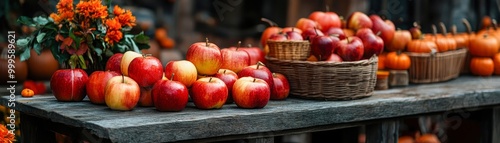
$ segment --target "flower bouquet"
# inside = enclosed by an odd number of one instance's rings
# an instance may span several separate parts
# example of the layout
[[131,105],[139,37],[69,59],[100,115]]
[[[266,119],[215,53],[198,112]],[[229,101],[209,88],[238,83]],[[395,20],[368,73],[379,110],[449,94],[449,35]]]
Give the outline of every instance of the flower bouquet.
[[149,38],[142,33],[131,33],[132,26],[135,26],[136,19],[132,14],[130,10],[125,10],[117,6],[111,7],[111,1],[107,0],[105,6],[101,0],[81,0],[75,7],[72,0],[60,0],[56,6],[57,12],[52,14],[48,17],[41,16],[32,18],[24,17],[19,17],[18,22],[25,25],[37,28],[31,35],[16,42],[21,61],[27,60],[30,56],[30,50],[33,49],[38,55],[45,48],[49,48],[57,61],[62,65],[66,67],[87,69],[94,70],[104,70],[106,62],[114,53],[123,53],[131,50],[140,53],[140,50],[149,48]]

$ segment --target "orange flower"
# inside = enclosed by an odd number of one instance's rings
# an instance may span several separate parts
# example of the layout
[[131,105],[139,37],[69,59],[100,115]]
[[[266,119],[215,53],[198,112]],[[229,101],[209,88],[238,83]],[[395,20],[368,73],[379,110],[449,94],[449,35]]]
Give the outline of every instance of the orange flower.
[[122,27],[118,20],[116,18],[114,19],[108,19],[105,21],[106,27],[107,25],[107,30],[120,30]]
[[50,15],[50,16],[54,21],[56,24],[60,23],[62,19],[58,14],[53,13],[51,14]]
[[108,16],[107,7],[103,5],[102,4],[101,0],[90,0],[86,1],[81,1],[77,4],[76,9],[76,13],[78,13],[82,15],[86,18],[97,19],[103,19],[107,17]]
[[124,26],[132,27],[135,26],[136,19],[132,14],[130,10],[125,10],[116,5],[115,6],[113,12],[113,13],[118,20],[121,25]]
[[122,38],[123,37],[123,33],[121,31],[117,30],[108,30],[105,37],[105,41],[112,45],[115,43],[119,42]]
[[74,16],[73,7],[73,0],[60,0],[58,4],[56,6],[58,11],[57,14],[53,13],[50,16],[54,21],[56,24],[59,23],[64,20],[73,20]]
[[3,143],[13,143],[11,142],[16,141],[15,138],[14,134],[10,132],[9,131],[4,125],[0,125],[0,142]]

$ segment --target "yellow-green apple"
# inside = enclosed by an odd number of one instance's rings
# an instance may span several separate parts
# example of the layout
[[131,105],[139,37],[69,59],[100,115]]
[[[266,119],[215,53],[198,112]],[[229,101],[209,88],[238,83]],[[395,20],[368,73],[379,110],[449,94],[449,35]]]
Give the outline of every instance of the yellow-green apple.
[[368,59],[372,57],[374,55],[378,55],[383,52],[384,48],[384,42],[382,38],[374,34],[371,29],[367,28],[362,28],[357,31],[356,36],[360,38],[361,39],[363,43],[364,51],[363,57],[364,59]]
[[187,52],[186,59],[194,64],[197,70],[198,74],[207,75],[212,75],[216,74],[222,65],[222,56],[219,48],[216,44],[208,42],[208,38],[207,37],[206,42],[199,42],[192,44],[189,48]]
[[134,79],[141,87],[149,87],[153,85],[157,81],[162,79],[163,73],[163,68],[162,64],[158,58],[152,56],[144,55],[143,56],[135,58],[136,59],[132,60],[129,66],[128,73],[130,78]]
[[339,16],[334,12],[329,12],[315,11],[309,15],[309,19],[316,21],[322,28],[324,30],[334,27],[340,28],[341,26],[341,22]]
[[302,33],[302,35],[303,39],[311,41],[312,38],[318,36],[324,36],[324,33],[321,31],[315,28],[311,28],[306,30]]
[[213,77],[216,77],[223,81],[226,85],[228,89],[228,100],[227,98],[226,103],[230,103],[233,102],[231,92],[232,94],[232,88],[234,83],[238,78],[237,74],[235,72],[228,69],[220,69],[216,75]]
[[355,36],[350,36],[352,37],[347,37],[347,38],[338,42],[339,46],[337,52],[337,53],[341,58],[342,56],[343,61],[357,61],[362,59],[363,58],[364,50],[363,43],[361,39]]
[[185,60],[182,60],[178,61],[171,61],[166,64],[165,69],[165,75],[170,75],[174,74],[172,81],[173,80],[177,81],[183,84],[187,87],[191,87],[191,86],[197,79],[198,74],[195,65],[189,61]]
[[349,17],[347,21],[347,27],[356,31],[357,30],[363,28],[372,28],[373,23],[372,22],[369,17],[365,14],[361,12],[353,12]]
[[318,60],[323,61],[327,59],[331,54],[335,52],[338,46],[339,38],[335,37],[327,36],[315,36],[311,41],[311,52]]
[[152,89],[152,92],[154,104],[155,108],[159,111],[179,111],[183,110],[186,106],[188,102],[188,90],[186,86],[182,83],[177,81],[169,80],[160,80],[155,83],[155,84]]
[[124,53],[121,59],[120,64],[121,73],[126,76],[128,76],[128,72],[129,66],[132,61],[133,60],[138,57],[139,57],[143,56],[139,53],[132,51],[128,51]]
[[107,83],[105,90],[105,102],[108,107],[114,110],[132,110],[137,104],[139,100],[140,96],[140,88],[138,84],[132,79],[129,77],[123,75],[121,76],[116,76],[111,78]]
[[271,72],[263,63],[259,62],[255,65],[252,65],[244,68],[243,70],[238,73],[237,73],[239,78],[245,77],[249,76],[250,77],[258,78],[263,80],[266,81],[269,86],[271,90],[271,91],[269,92],[273,92],[272,89],[274,88],[274,84],[272,74]]
[[267,82],[261,79],[250,77],[242,77],[235,82],[233,88],[232,93],[234,101],[238,107],[243,108],[262,108],[266,106],[270,99],[271,94],[270,91],[270,87],[267,83]]
[[272,95],[274,94],[271,94],[270,99],[273,100],[283,100],[287,98],[289,94],[290,90],[290,88],[289,83],[287,79],[283,74],[277,73],[273,73],[274,89],[276,91],[272,92],[276,94]]
[[89,77],[89,79],[86,85],[86,91],[88,96],[91,103],[98,104],[105,104],[105,90],[106,84],[108,80],[115,76],[120,76],[120,74],[114,71],[94,71]]
[[[253,65],[258,63],[256,62],[262,61],[260,62],[265,62],[265,54],[263,50],[261,48],[257,47],[251,47],[253,46],[249,44],[247,47],[243,48],[244,47],[239,48],[239,50],[242,50],[247,52],[250,58],[250,62],[249,65]],[[230,47],[230,49],[235,49],[238,47]]]
[[331,62],[342,62],[343,61],[341,57],[334,53],[333,53],[324,61]]
[[140,92],[141,92],[138,104],[140,106],[147,107],[154,106],[154,103],[152,97],[152,87],[140,87]]
[[206,78],[201,78],[194,82],[191,88],[191,97],[193,102],[197,108],[202,109],[220,109],[225,103],[227,99],[228,95],[228,89],[226,85],[223,81],[218,78],[214,77],[204,77]]
[[222,57],[222,64],[221,68],[231,70],[237,73],[237,72],[241,71],[244,67],[249,66],[250,62],[250,58],[249,53],[243,50],[240,50],[241,41],[238,42],[238,47],[236,47],[236,49],[227,48],[223,49],[220,50]]
[[328,28],[330,29],[326,30],[325,35],[336,36],[341,40],[345,39],[347,36],[344,32],[344,30],[340,28],[335,27],[331,27],[333,28]]
[[413,25],[413,27],[409,29],[410,34],[411,32],[412,39],[420,39],[420,38],[422,34],[422,30],[421,32],[420,27],[417,22],[414,22]]
[[322,30],[321,24],[320,26],[317,22],[307,18],[300,18],[297,22],[295,27],[303,31],[308,29],[311,28],[316,28],[320,30]]
[[263,47],[267,46],[267,44],[266,44],[268,39],[269,39],[272,34],[275,34],[281,32],[282,28],[278,27],[277,24],[270,20],[265,18],[261,18],[261,20],[269,24],[271,26],[267,28],[263,31],[261,38],[261,43]]
[[50,87],[55,97],[58,101],[82,101],[83,99],[86,95],[86,85],[88,81],[88,76],[86,72],[84,70],[80,69],[60,69],[53,73],[53,74],[50,81]]
[[113,55],[107,60],[105,70],[108,71],[108,70],[110,71],[114,71],[120,74],[122,74],[121,69],[121,62],[123,55],[122,53],[117,53]]
[[[372,28],[371,28],[374,34],[381,32],[380,33],[379,37],[380,36],[384,43],[388,43],[393,39],[395,31],[395,25],[389,20],[382,20],[382,18],[380,16],[373,14],[369,16],[373,24]],[[363,38],[362,39],[363,41]]]

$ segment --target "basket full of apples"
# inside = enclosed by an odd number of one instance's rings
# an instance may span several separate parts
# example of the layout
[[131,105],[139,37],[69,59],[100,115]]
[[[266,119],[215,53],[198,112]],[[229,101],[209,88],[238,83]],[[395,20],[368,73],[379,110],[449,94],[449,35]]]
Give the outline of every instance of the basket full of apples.
[[269,38],[261,39],[262,44],[269,46],[266,48],[268,52],[267,55],[281,60],[296,60],[305,61],[310,55],[310,45],[309,41],[305,40],[304,39],[301,34],[303,32],[299,29],[294,27],[281,28],[277,27],[275,23],[267,19],[263,18],[262,17],[262,21],[268,22],[271,26],[262,34]]
[[[385,35],[390,35],[394,33],[394,26],[391,26],[381,19],[374,20],[363,13],[356,12],[351,15],[343,27],[341,18],[333,12],[314,12],[307,18],[302,18],[297,21],[296,28],[300,29],[302,38],[309,41],[310,45],[310,54],[308,59],[304,61],[298,60],[285,60],[274,57],[268,54],[266,58],[267,66],[270,70],[284,74],[288,78],[290,86],[290,95],[302,98],[321,100],[349,100],[372,96],[376,82],[376,74],[378,67],[378,55],[384,50],[384,41]],[[270,38],[272,37],[264,34],[262,38]],[[271,46],[269,40],[267,43],[271,52]]]

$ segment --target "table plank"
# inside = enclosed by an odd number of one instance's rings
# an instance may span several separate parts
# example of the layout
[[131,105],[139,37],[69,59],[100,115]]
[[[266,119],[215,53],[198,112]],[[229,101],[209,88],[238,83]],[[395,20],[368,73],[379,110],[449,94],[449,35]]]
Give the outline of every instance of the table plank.
[[[83,102],[57,102],[51,95],[43,96],[36,96],[32,98],[23,98],[19,96],[16,100],[16,105],[15,109],[24,113],[43,118],[56,122],[87,129],[92,133],[103,138],[108,138],[114,142],[163,142],[180,141],[227,136],[272,132],[339,124],[405,116],[464,108],[495,105],[500,105],[500,77],[492,77],[486,78],[465,76],[448,82],[423,85],[411,85],[407,87],[375,92],[372,97],[349,101],[319,101],[290,98],[284,101],[271,101],[264,109],[239,109],[233,104],[225,105],[221,110],[197,110],[191,102],[183,112],[159,112],[150,107],[138,107],[132,111],[127,112],[110,110],[107,106],[90,104],[87,99]],[[7,105],[9,101],[7,96],[0,99],[0,104]]]

